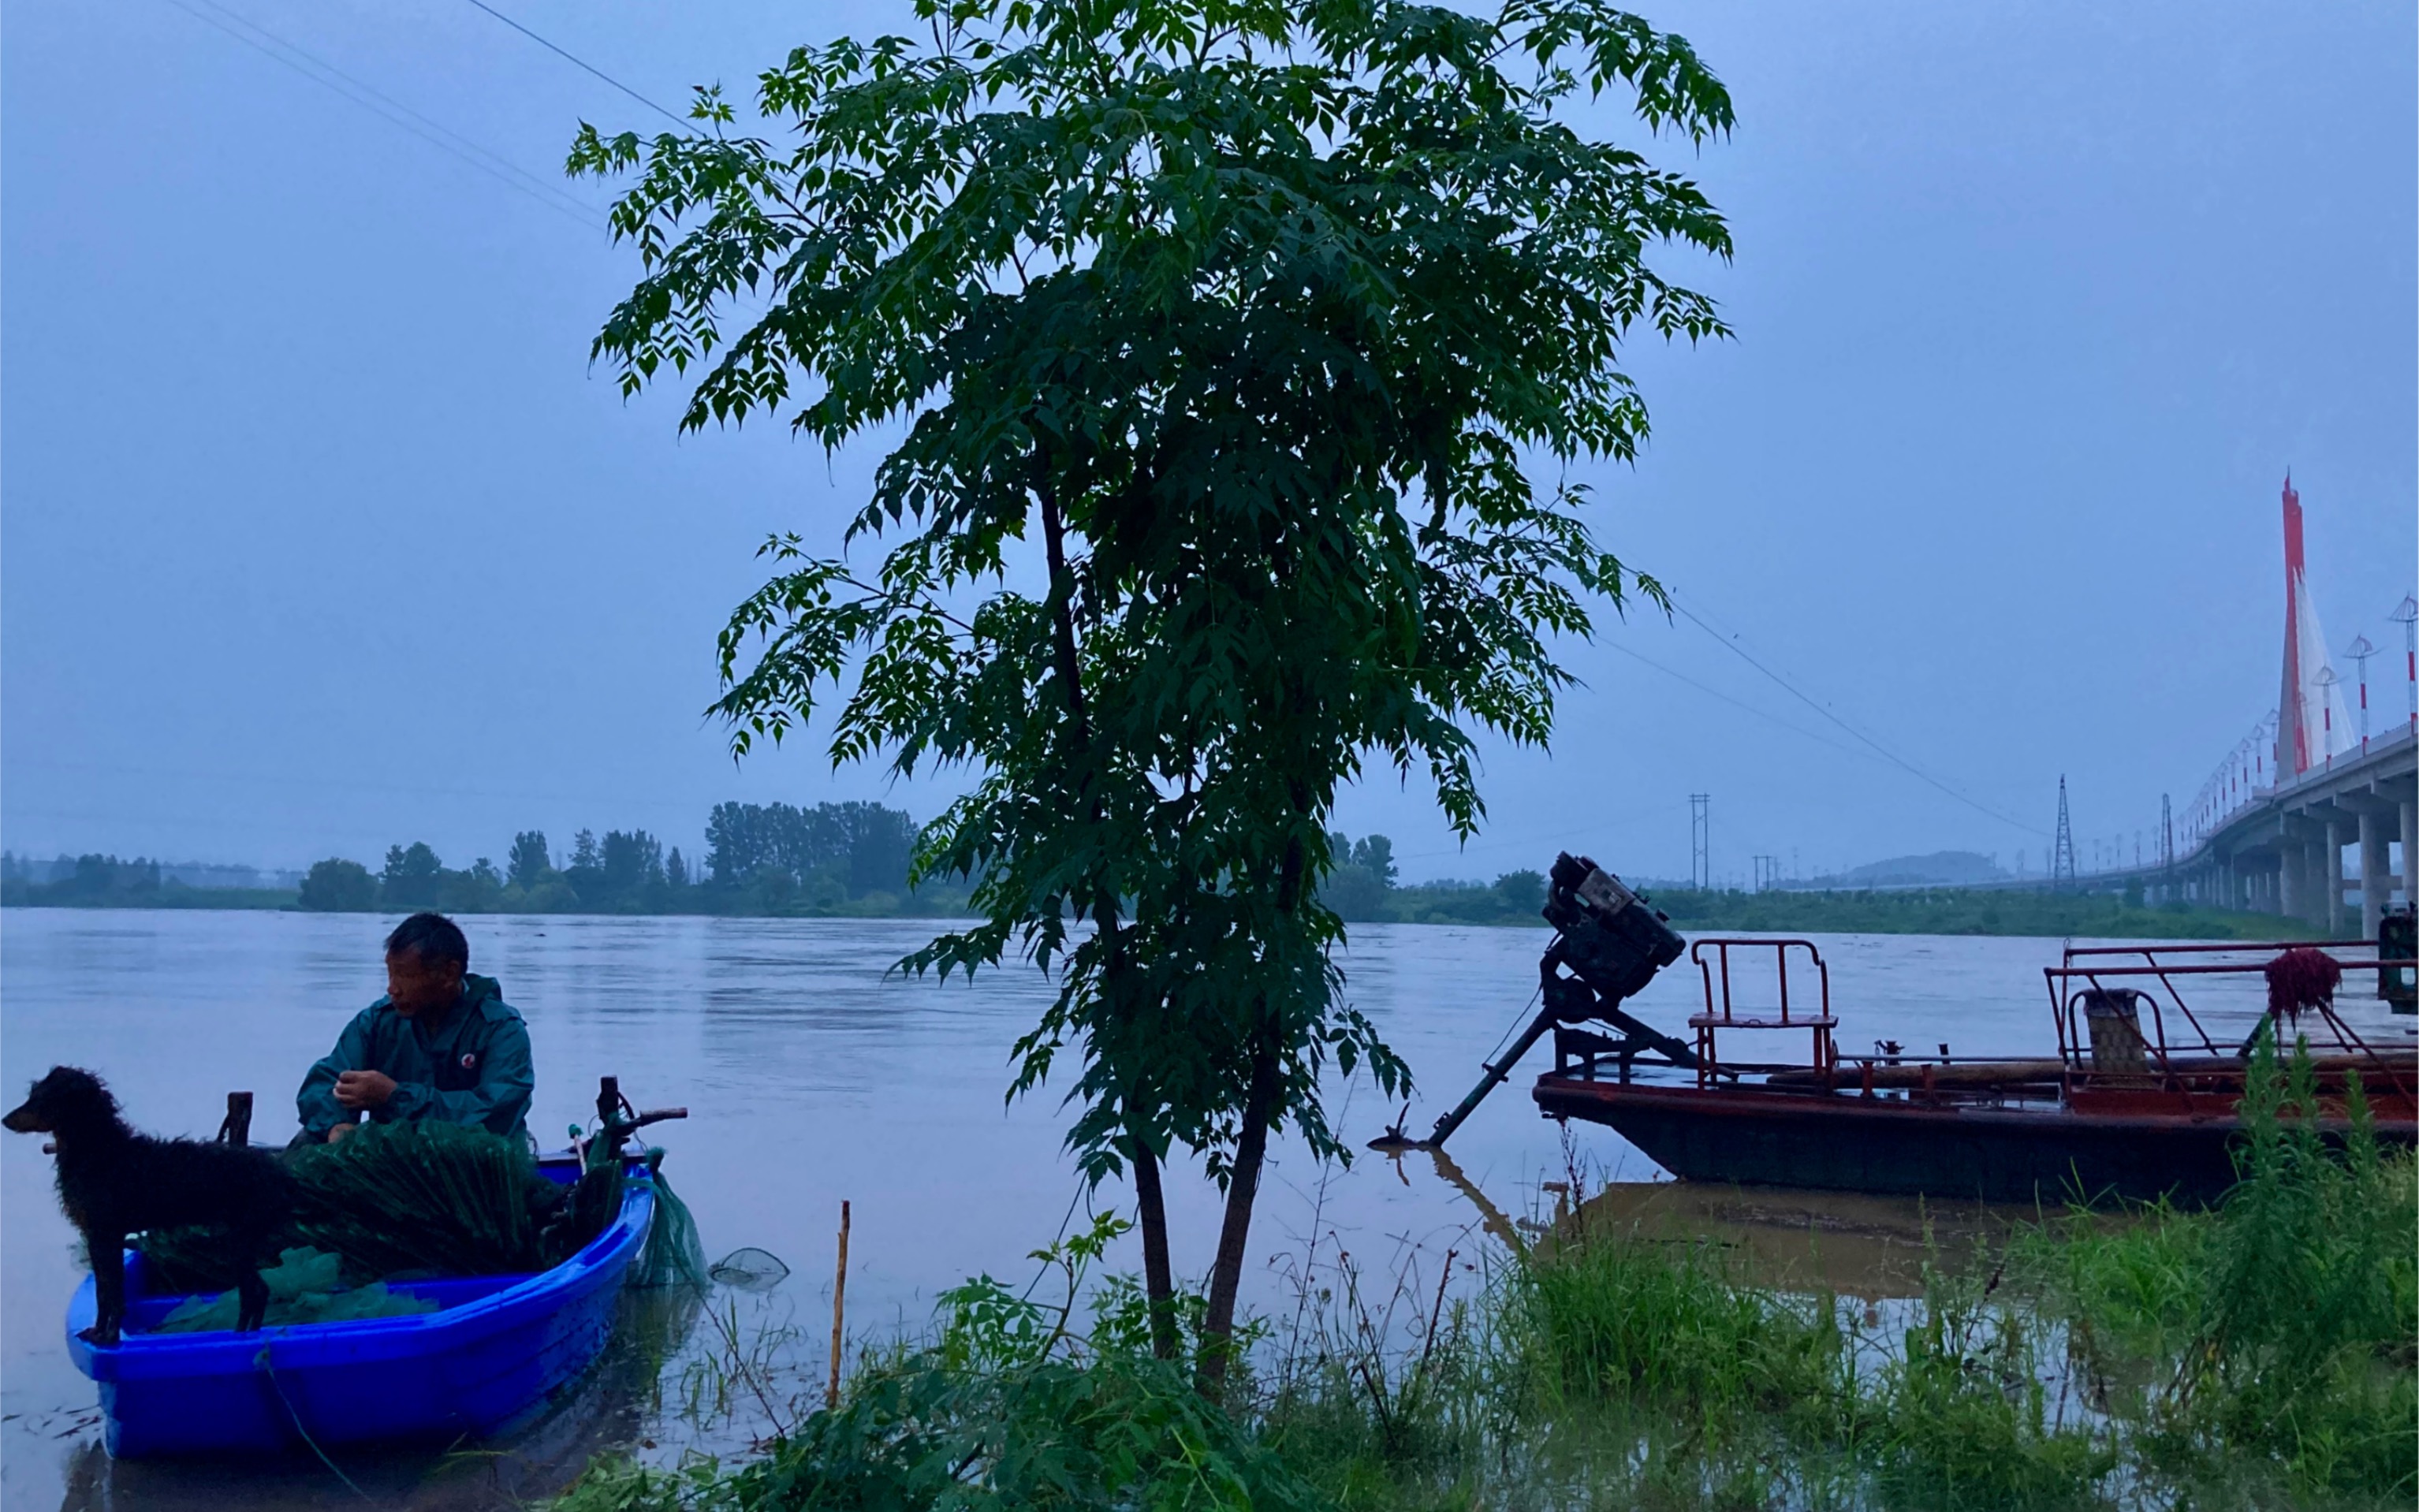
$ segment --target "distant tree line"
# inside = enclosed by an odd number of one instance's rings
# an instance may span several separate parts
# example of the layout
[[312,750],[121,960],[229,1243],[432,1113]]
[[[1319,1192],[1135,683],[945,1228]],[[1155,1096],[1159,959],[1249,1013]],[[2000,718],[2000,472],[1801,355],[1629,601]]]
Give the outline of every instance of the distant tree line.
[[[293,888],[260,885],[264,880],[254,869],[212,867],[96,854],[41,861],[0,851],[0,906],[172,907],[273,906],[293,900]],[[195,873],[231,876],[233,886],[187,881]]]
[[553,851],[544,831],[515,834],[501,868],[484,856],[465,869],[450,869],[425,841],[390,847],[379,871],[348,859],[330,858],[313,866],[301,883],[299,906],[315,912],[430,909],[457,913],[718,914],[743,916],[943,913],[963,903],[963,888],[909,889],[908,870],[918,829],[907,812],[868,804],[719,804],[708,815],[706,853],[701,865],[643,829],[577,832],[567,856]]
[[1401,885],[1390,838],[1373,834],[1354,841],[1340,832],[1330,837],[1331,852],[1340,859],[1321,890],[1322,901],[1347,922],[1376,922],[1501,924],[1539,922],[1545,895],[1545,874],[1531,869],[1500,874],[1493,882],[1441,880],[1410,886]]
[[[713,914],[742,917],[943,915],[964,911],[963,883],[931,884],[910,892],[905,876],[918,829],[905,812],[862,803],[801,806],[723,803],[711,810],[704,860],[697,865],[644,830],[577,833],[567,856],[557,858],[541,830],[516,833],[501,868],[486,856],[450,870],[425,842],[391,846],[378,871],[341,857],[318,862],[300,888],[193,887],[171,873],[235,870],[95,854],[41,861],[0,852],[0,905],[163,908],[291,907],[337,912],[432,908],[459,913]],[[2270,916],[2145,903],[2137,885],[2124,896],[1972,889],[1725,891],[1658,883],[1649,895],[1680,930],[2129,937],[2275,938],[2281,923]],[[1543,926],[1544,874],[1524,869],[1480,880],[1401,884],[1389,838],[1331,836],[1337,864],[1321,896],[1348,922]]]

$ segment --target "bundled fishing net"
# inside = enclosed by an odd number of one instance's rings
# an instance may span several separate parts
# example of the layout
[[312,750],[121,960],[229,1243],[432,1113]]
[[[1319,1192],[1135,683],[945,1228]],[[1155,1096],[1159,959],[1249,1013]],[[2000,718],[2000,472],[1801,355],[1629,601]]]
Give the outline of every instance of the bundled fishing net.
[[2342,965],[2323,951],[2308,946],[2284,950],[2264,967],[2270,1012],[2283,1022],[2296,1019],[2303,1011],[2323,1009],[2331,1004],[2342,979]]
[[[544,1270],[573,1254],[611,1222],[621,1204],[617,1172],[591,1172],[601,1179],[570,1191],[540,1175],[522,1142],[441,1122],[366,1125],[338,1144],[304,1147],[286,1157],[303,1194],[294,1219],[275,1240],[280,1248],[311,1247],[337,1257],[348,1284],[419,1276],[521,1273]],[[138,1243],[162,1289],[218,1289],[232,1286],[239,1263],[222,1230],[184,1228],[146,1235]]]
[[[270,1295],[263,1322],[270,1326],[411,1316],[438,1310],[435,1300],[391,1291],[382,1281],[347,1288],[343,1282],[339,1257],[305,1247],[284,1250],[280,1263],[260,1273]],[[233,1331],[239,1323],[240,1298],[235,1290],[216,1294],[200,1294],[186,1299],[155,1327],[161,1333]]]
[[629,1270],[625,1284],[637,1288],[658,1288],[678,1286],[702,1290],[709,1281],[708,1267],[693,1214],[661,1173],[662,1149],[651,1148],[645,1151],[645,1175],[634,1179],[652,1188],[655,1209],[647,1242]]

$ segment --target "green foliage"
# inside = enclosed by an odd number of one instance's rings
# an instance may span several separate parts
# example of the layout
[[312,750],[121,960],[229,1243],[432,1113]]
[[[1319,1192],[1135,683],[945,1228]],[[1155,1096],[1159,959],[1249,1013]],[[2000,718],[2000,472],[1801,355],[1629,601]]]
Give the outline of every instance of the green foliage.
[[1536,1389],[1555,1396],[1672,1402],[1700,1412],[1773,1411],[1837,1391],[1846,1374],[1846,1347],[1826,1299],[1794,1300],[1741,1284],[1718,1251],[1703,1246],[1678,1247],[1627,1235],[1583,1235],[1539,1254],[1509,1273],[1507,1336],[1526,1377]]
[[1533,918],[1539,917],[1545,902],[1546,879],[1544,873],[1532,870],[1520,870],[1500,875],[1492,885],[1492,889],[1505,909],[1518,914],[1525,913]]
[[1104,1216],[1088,1231],[1036,1255],[1061,1274],[1066,1291],[1055,1304],[1039,1304],[985,1276],[945,1293],[937,1338],[860,1368],[838,1406],[813,1413],[756,1459],[728,1473],[707,1464],[666,1473],[611,1462],[593,1469],[557,1505],[557,1512],[788,1512],[792,1509],[1067,1508],[1305,1512],[1320,1504],[1306,1486],[1238,1424],[1196,1393],[1183,1372],[1148,1353],[1148,1328],[1133,1329],[1132,1309],[1109,1308],[1124,1320],[1086,1332],[1077,1321],[1086,1273],[1124,1226]]
[[[2280,1058],[2267,1034],[2257,1044],[2243,1110],[2246,1136],[2239,1156],[2242,1180],[2213,1221],[2152,1211],[2142,1224],[2108,1232],[2078,1215],[2033,1260],[2066,1313],[2078,1320],[2077,1353],[2102,1394],[2123,1401],[2150,1427],[2152,1443],[2178,1473],[2223,1476],[2242,1463],[2267,1467],[2295,1495],[2411,1495],[2419,1489],[2419,1170],[2409,1154],[2380,1153],[2356,1075],[2338,1092],[2324,1097],[2306,1053]],[[2344,1117],[2339,1137],[2322,1129],[2320,1115]]]
[[508,884],[526,892],[534,889],[555,875],[546,836],[542,831],[531,830],[516,833],[508,853],[506,877]]
[[390,846],[380,876],[380,897],[390,907],[409,910],[436,907],[443,867],[436,853],[424,841],[415,841],[409,846]]
[[[1878,1504],[1894,1506],[2271,1505],[2407,1506],[2419,1484],[2419,1167],[2409,1153],[2380,1154],[2352,1088],[2349,1121],[2325,1131],[2307,1114],[2345,1112],[2342,1091],[2323,1092],[2305,1057],[2283,1066],[2264,1049],[2253,1072],[2241,1185],[2218,1211],[2074,1212],[2020,1228],[2002,1251],[1927,1272],[1924,1296],[1884,1311],[1757,1286],[1718,1250],[1563,1221],[1547,1240],[1505,1257],[1443,1345],[1414,1337],[1394,1360],[1396,1380],[1419,1368],[1452,1383],[1409,1434],[1386,1421],[1383,1365],[1345,1346],[1336,1329],[1311,1329],[1317,1369],[1266,1372],[1292,1384],[1261,1406],[1261,1432],[1344,1506]],[[1351,1287],[1338,1284],[1319,1296],[1365,1312]]]
[[305,910],[333,912],[365,912],[377,906],[378,892],[377,879],[358,862],[338,858],[330,858],[315,863],[306,874],[300,893],[300,905]]
[[[2411,1235],[2419,1225],[2419,1167],[2408,1152],[2384,1156],[2355,1116],[2332,1143],[2300,1116],[2325,1099],[2309,1069],[2258,1065],[2241,1187],[2218,1211],[2072,1212],[2028,1225],[1964,1266],[1929,1266],[1921,1297],[1868,1304],[1762,1286],[1724,1251],[1570,1215],[1471,1270],[1453,1253],[1372,1284],[1345,1251],[1291,1270],[1299,1299],[1259,1330],[1249,1373],[1214,1411],[1149,1351],[1148,1310],[1132,1281],[1085,1277],[1122,1225],[1110,1220],[1040,1256],[1062,1277],[1047,1306],[984,1277],[948,1294],[939,1336],[869,1363],[843,1405],[747,1465],[664,1472],[600,1465],[564,1504],[575,1512],[737,1512],[772,1507],[1228,1505],[1226,1488],[1265,1505],[1457,1512],[1483,1507],[2408,1507],[2419,1461],[2419,1316]],[[1199,1348],[1204,1299],[1186,1296],[1187,1336]]]
[[2273,940],[2291,927],[2275,916],[2196,907],[2140,908],[2115,895],[2059,894],[2043,891],[1934,888],[1882,891],[1807,891],[1724,892],[1657,887],[1651,900],[1681,930],[2069,937]]
[[2052,1417],[2050,1381],[2058,1372],[2050,1343],[2055,1324],[2027,1308],[1992,1300],[2002,1277],[1934,1273],[1930,1274],[1919,1319],[1903,1333],[1897,1355],[1844,1412],[1861,1431],[1857,1444],[1888,1504],[1906,1507],[2022,1506],[2096,1504],[2119,1458],[2110,1440],[2077,1422],[2086,1414],[2066,1410],[2072,1393],[2060,1393],[2059,1412]]
[[[1018,951],[1058,974],[1059,995],[1019,1048],[1018,1092],[1040,1085],[1071,1044],[1081,1057],[1071,1143],[1093,1179],[1181,1144],[1234,1186],[1211,1288],[1213,1315],[1230,1306],[1264,1139],[1285,1126],[1341,1159],[1318,1092],[1325,1065],[1369,1066],[1390,1094],[1408,1075],[1365,1021],[1338,1003],[1329,952],[1343,926],[1317,891],[1337,862],[1324,825],[1338,787],[1372,761],[1425,772],[1460,833],[1480,823],[1471,730],[1543,743],[1565,676],[1549,641],[1591,633],[1590,602],[1660,592],[1595,542],[1574,483],[1538,494],[1522,461],[1634,456],[1647,421],[1618,353],[1634,325],[1690,340],[1725,333],[1710,301],[1647,267],[1644,252],[1668,243],[1727,255],[1730,233],[1694,184],[1559,118],[1574,93],[1622,90],[1640,122],[1700,141],[1731,126],[1729,97],[1683,39],[1585,0],[1513,0],[1492,17],[1379,1],[921,1],[930,36],[800,47],[759,79],[756,112],[788,128],[788,144],[737,133],[737,110],[702,89],[691,134],[579,133],[573,171],[633,179],[611,216],[645,270],[594,343],[631,393],[669,372],[693,378],[685,427],[778,411],[825,447],[903,424],[846,539],[887,548],[868,575],[786,534],[764,548],[779,574],[736,610],[720,641],[736,749],[786,737],[831,702],[831,757],[969,768],[975,786],[923,835],[917,873],[966,878],[982,922],[910,956],[911,969],[970,972]],[[1045,581],[1026,593],[1010,558],[1038,533]]]
[[904,895],[909,889],[909,871],[918,828],[905,812],[868,803],[825,803],[808,808],[778,803],[761,805],[728,802],[716,806],[708,819],[706,870],[716,887],[730,889],[779,886],[809,894],[836,905],[876,893]]

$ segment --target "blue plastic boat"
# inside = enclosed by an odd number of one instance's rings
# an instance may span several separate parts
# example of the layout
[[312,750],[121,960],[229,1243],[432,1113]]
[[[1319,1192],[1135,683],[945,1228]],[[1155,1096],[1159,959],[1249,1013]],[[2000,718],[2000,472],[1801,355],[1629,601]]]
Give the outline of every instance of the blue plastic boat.
[[[392,1289],[435,1300],[439,1310],[409,1317],[268,1327],[254,1333],[149,1333],[184,1297],[148,1292],[139,1254],[128,1253],[128,1322],[118,1347],[99,1350],[77,1336],[96,1317],[94,1284],[87,1276],[67,1310],[68,1348],[76,1365],[99,1385],[107,1450],[116,1457],[269,1452],[377,1441],[446,1440],[491,1432],[540,1406],[594,1362],[610,1336],[621,1283],[645,1242],[654,1214],[654,1190],[645,1180],[632,1180],[616,1221],[569,1260],[542,1273],[393,1283]],[[576,1175],[576,1166],[540,1166],[557,1180]]]

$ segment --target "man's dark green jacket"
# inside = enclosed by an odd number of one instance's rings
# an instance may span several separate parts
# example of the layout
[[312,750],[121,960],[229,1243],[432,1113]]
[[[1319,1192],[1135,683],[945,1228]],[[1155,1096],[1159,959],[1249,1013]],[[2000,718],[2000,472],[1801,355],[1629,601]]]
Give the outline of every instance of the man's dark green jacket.
[[496,980],[466,973],[462,998],[431,1034],[423,1019],[405,1019],[383,995],[355,1017],[341,1034],[333,1050],[311,1068],[297,1096],[303,1130],[320,1141],[333,1126],[354,1117],[336,1103],[331,1093],[341,1072],[377,1070],[397,1083],[389,1102],[369,1111],[373,1121],[382,1123],[429,1119],[520,1137],[533,1090],[532,1059],[526,1027],[518,1012],[503,1001]]

